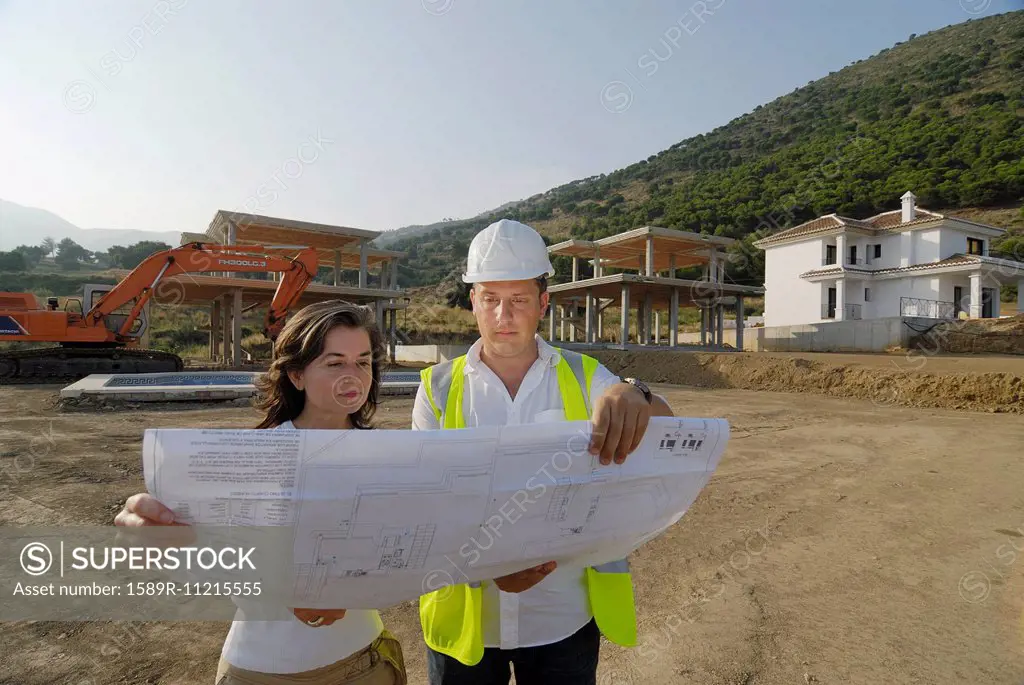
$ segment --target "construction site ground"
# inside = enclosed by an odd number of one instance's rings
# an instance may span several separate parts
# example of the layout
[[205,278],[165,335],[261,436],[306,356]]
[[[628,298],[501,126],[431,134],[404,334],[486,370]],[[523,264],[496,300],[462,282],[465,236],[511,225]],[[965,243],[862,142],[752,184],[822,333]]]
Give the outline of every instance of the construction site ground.
[[[1012,412],[992,414],[983,397],[1003,397],[1000,391],[976,391],[975,410],[904,406],[876,399],[834,396],[841,383],[808,389],[814,381],[838,372],[855,386],[872,374],[917,374],[906,382],[942,384],[960,376],[972,377],[978,388],[1022,377],[1021,359],[929,358],[921,371],[889,370],[884,356],[767,355],[758,366],[752,355],[643,354],[636,360],[601,352],[616,371],[692,385],[655,385],[680,415],[726,417],[733,436],[717,472],[685,518],[632,556],[639,617],[639,645],[631,650],[603,643],[599,685],[681,684],[744,685],[815,683],[975,683],[1019,685],[1024,669],[1024,564],[1014,563],[1024,546],[1024,458],[1024,417]],[[250,427],[256,420],[254,409],[236,405],[117,408],[58,407],[58,386],[0,387],[0,525],[109,524],[127,496],[144,489],[140,458],[142,431],[148,427]],[[0,682],[19,685],[85,684],[211,684],[228,623],[24,622],[0,624]],[[403,643],[411,684],[426,683],[424,651],[414,604],[385,609],[384,621]],[[378,416],[381,427],[407,428],[412,399],[387,397]],[[741,383],[780,391],[740,389]]]

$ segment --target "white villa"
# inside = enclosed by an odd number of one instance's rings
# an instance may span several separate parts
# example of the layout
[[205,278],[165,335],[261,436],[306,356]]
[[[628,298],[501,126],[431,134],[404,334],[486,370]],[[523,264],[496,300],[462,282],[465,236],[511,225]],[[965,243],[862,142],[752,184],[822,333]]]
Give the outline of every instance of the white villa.
[[883,317],[986,318],[999,317],[999,286],[1009,284],[1018,285],[1017,311],[1024,313],[1024,263],[989,256],[991,241],[1005,233],[1003,229],[937,213],[916,206],[916,196],[908,191],[902,198],[902,208],[861,220],[830,214],[759,240],[755,245],[765,251],[765,326],[786,326]]

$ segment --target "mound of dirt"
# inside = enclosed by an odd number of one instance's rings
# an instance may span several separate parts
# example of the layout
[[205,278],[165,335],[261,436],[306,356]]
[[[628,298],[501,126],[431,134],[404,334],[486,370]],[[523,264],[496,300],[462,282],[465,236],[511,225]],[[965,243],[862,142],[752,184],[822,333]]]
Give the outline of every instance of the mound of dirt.
[[667,383],[706,388],[729,388],[806,393],[866,399],[880,406],[926,407],[1024,414],[1024,377],[1013,373],[957,373],[941,374],[876,366],[836,364],[799,358],[749,353],[714,354],[659,351],[651,352],[596,351],[590,353],[620,376],[633,376],[655,383]]
[[1024,354],[1024,315],[997,319],[972,319],[944,322],[922,332],[910,341],[911,347],[931,352],[954,353]]

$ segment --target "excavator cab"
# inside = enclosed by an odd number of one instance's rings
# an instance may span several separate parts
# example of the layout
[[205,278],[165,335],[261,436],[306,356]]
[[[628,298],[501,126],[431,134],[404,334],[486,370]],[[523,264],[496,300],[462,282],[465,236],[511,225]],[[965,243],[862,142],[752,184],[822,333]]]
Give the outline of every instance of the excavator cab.
[[[83,309],[87,312],[93,309],[103,296],[116,287],[111,285],[91,284],[86,284],[84,290],[84,300]],[[103,318],[106,329],[116,333],[127,319],[130,314],[135,301],[133,300]],[[148,307],[142,307],[128,335],[137,339],[142,337],[148,327]]]

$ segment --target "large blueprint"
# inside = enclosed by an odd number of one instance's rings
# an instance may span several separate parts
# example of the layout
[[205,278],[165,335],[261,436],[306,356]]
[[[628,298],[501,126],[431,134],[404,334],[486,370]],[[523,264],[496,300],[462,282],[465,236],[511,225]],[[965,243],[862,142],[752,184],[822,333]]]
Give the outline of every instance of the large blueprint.
[[247,430],[147,429],[144,442],[144,471],[148,491],[190,523],[218,526],[289,527],[293,563],[288,569],[289,607],[385,608],[450,584],[488,580],[554,559],[561,566],[585,566],[620,560],[679,520],[711,477],[725,448],[730,428],[724,419],[654,417],[639,448],[621,465],[602,466],[587,450],[592,425],[586,421],[429,431],[387,430]]

